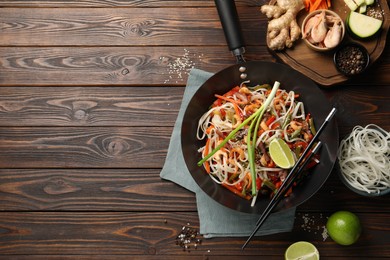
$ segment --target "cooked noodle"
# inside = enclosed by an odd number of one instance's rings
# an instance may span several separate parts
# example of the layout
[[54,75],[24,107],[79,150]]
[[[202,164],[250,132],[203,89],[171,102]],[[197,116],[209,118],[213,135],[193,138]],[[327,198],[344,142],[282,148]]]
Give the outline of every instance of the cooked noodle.
[[[305,112],[303,103],[295,100],[299,96],[293,91],[279,89],[267,110],[264,114],[259,128],[255,151],[256,171],[256,180],[257,190],[266,185],[275,189],[282,183],[288,171],[277,167],[268,154],[269,143],[275,138],[283,138],[298,158],[313,136],[313,128],[311,116]],[[244,83],[221,96],[216,95],[217,99],[207,112],[201,117],[198,123],[197,138],[201,140],[206,139],[206,144],[198,150],[204,159],[223,139],[247,118],[251,116],[265,101],[270,92],[270,85],[257,86],[253,88],[246,87]],[[244,127],[218,151],[204,163],[204,167],[214,181],[221,184],[240,196],[249,199],[254,195],[250,193],[252,182],[246,138],[248,127]]]
[[390,134],[383,129],[376,125],[370,124],[365,127],[359,126],[354,127],[350,135],[345,139],[341,141],[338,154],[338,158],[341,172],[345,178],[346,181],[353,187],[361,191],[378,194],[382,191],[390,188]]

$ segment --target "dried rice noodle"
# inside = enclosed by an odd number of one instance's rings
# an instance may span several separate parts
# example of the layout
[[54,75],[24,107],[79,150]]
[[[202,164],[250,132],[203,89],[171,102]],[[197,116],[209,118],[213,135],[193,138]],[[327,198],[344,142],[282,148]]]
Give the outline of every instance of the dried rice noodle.
[[370,124],[365,127],[359,126],[354,127],[350,135],[345,139],[341,141],[338,153],[338,158],[341,172],[345,179],[350,185],[358,190],[366,192],[370,194],[378,194],[382,191],[390,188],[390,133],[376,125]]

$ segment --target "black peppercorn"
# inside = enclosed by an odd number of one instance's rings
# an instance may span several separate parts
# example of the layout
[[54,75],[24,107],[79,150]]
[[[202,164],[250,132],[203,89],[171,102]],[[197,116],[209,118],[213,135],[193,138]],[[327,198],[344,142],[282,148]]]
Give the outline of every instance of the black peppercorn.
[[198,238],[199,233],[197,229],[190,227],[190,223],[187,223],[187,225],[182,227],[180,234],[176,237],[175,244],[180,246],[183,250],[184,251],[190,252],[191,246],[192,245],[193,245],[196,250],[201,243],[201,240],[202,239]]
[[367,54],[365,49],[361,46],[356,44],[350,44],[352,45],[347,45],[339,49],[335,54],[334,61],[338,70],[345,75],[350,76],[356,75],[362,72],[365,68],[369,62],[369,58]]

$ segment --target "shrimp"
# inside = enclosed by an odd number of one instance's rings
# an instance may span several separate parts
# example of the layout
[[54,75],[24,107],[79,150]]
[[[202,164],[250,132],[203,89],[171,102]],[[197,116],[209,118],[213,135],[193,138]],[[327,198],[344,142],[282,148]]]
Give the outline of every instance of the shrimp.
[[301,123],[297,121],[293,120],[294,121],[291,121],[290,125],[292,129],[296,131],[297,130],[301,130],[303,126],[302,123]]
[[334,23],[334,24],[327,33],[325,38],[324,41],[324,45],[328,48],[332,48],[338,45],[339,42],[340,44],[342,32],[341,22],[340,20]]
[[229,154],[229,157],[233,157],[233,155],[238,154],[238,158],[242,161],[244,161],[246,158],[245,154],[243,149],[239,147],[236,147],[232,149]]
[[315,15],[309,19],[308,20],[305,25],[304,29],[302,33],[302,38],[309,38],[311,34],[311,32],[314,26],[318,23],[319,17],[319,15]]
[[322,42],[325,38],[328,30],[326,22],[325,11],[323,11],[318,19],[316,24],[313,26],[311,34],[311,37],[314,42],[318,43]]

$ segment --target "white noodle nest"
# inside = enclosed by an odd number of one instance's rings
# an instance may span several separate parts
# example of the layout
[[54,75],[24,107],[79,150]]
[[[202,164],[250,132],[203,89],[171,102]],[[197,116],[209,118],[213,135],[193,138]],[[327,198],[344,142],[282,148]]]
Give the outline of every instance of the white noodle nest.
[[338,153],[338,157],[341,173],[346,181],[353,187],[358,190],[372,194],[378,194],[383,191],[390,188],[390,133],[386,131],[378,126],[373,124],[370,124],[365,127],[359,126],[354,127],[350,135],[345,139],[341,141]]

